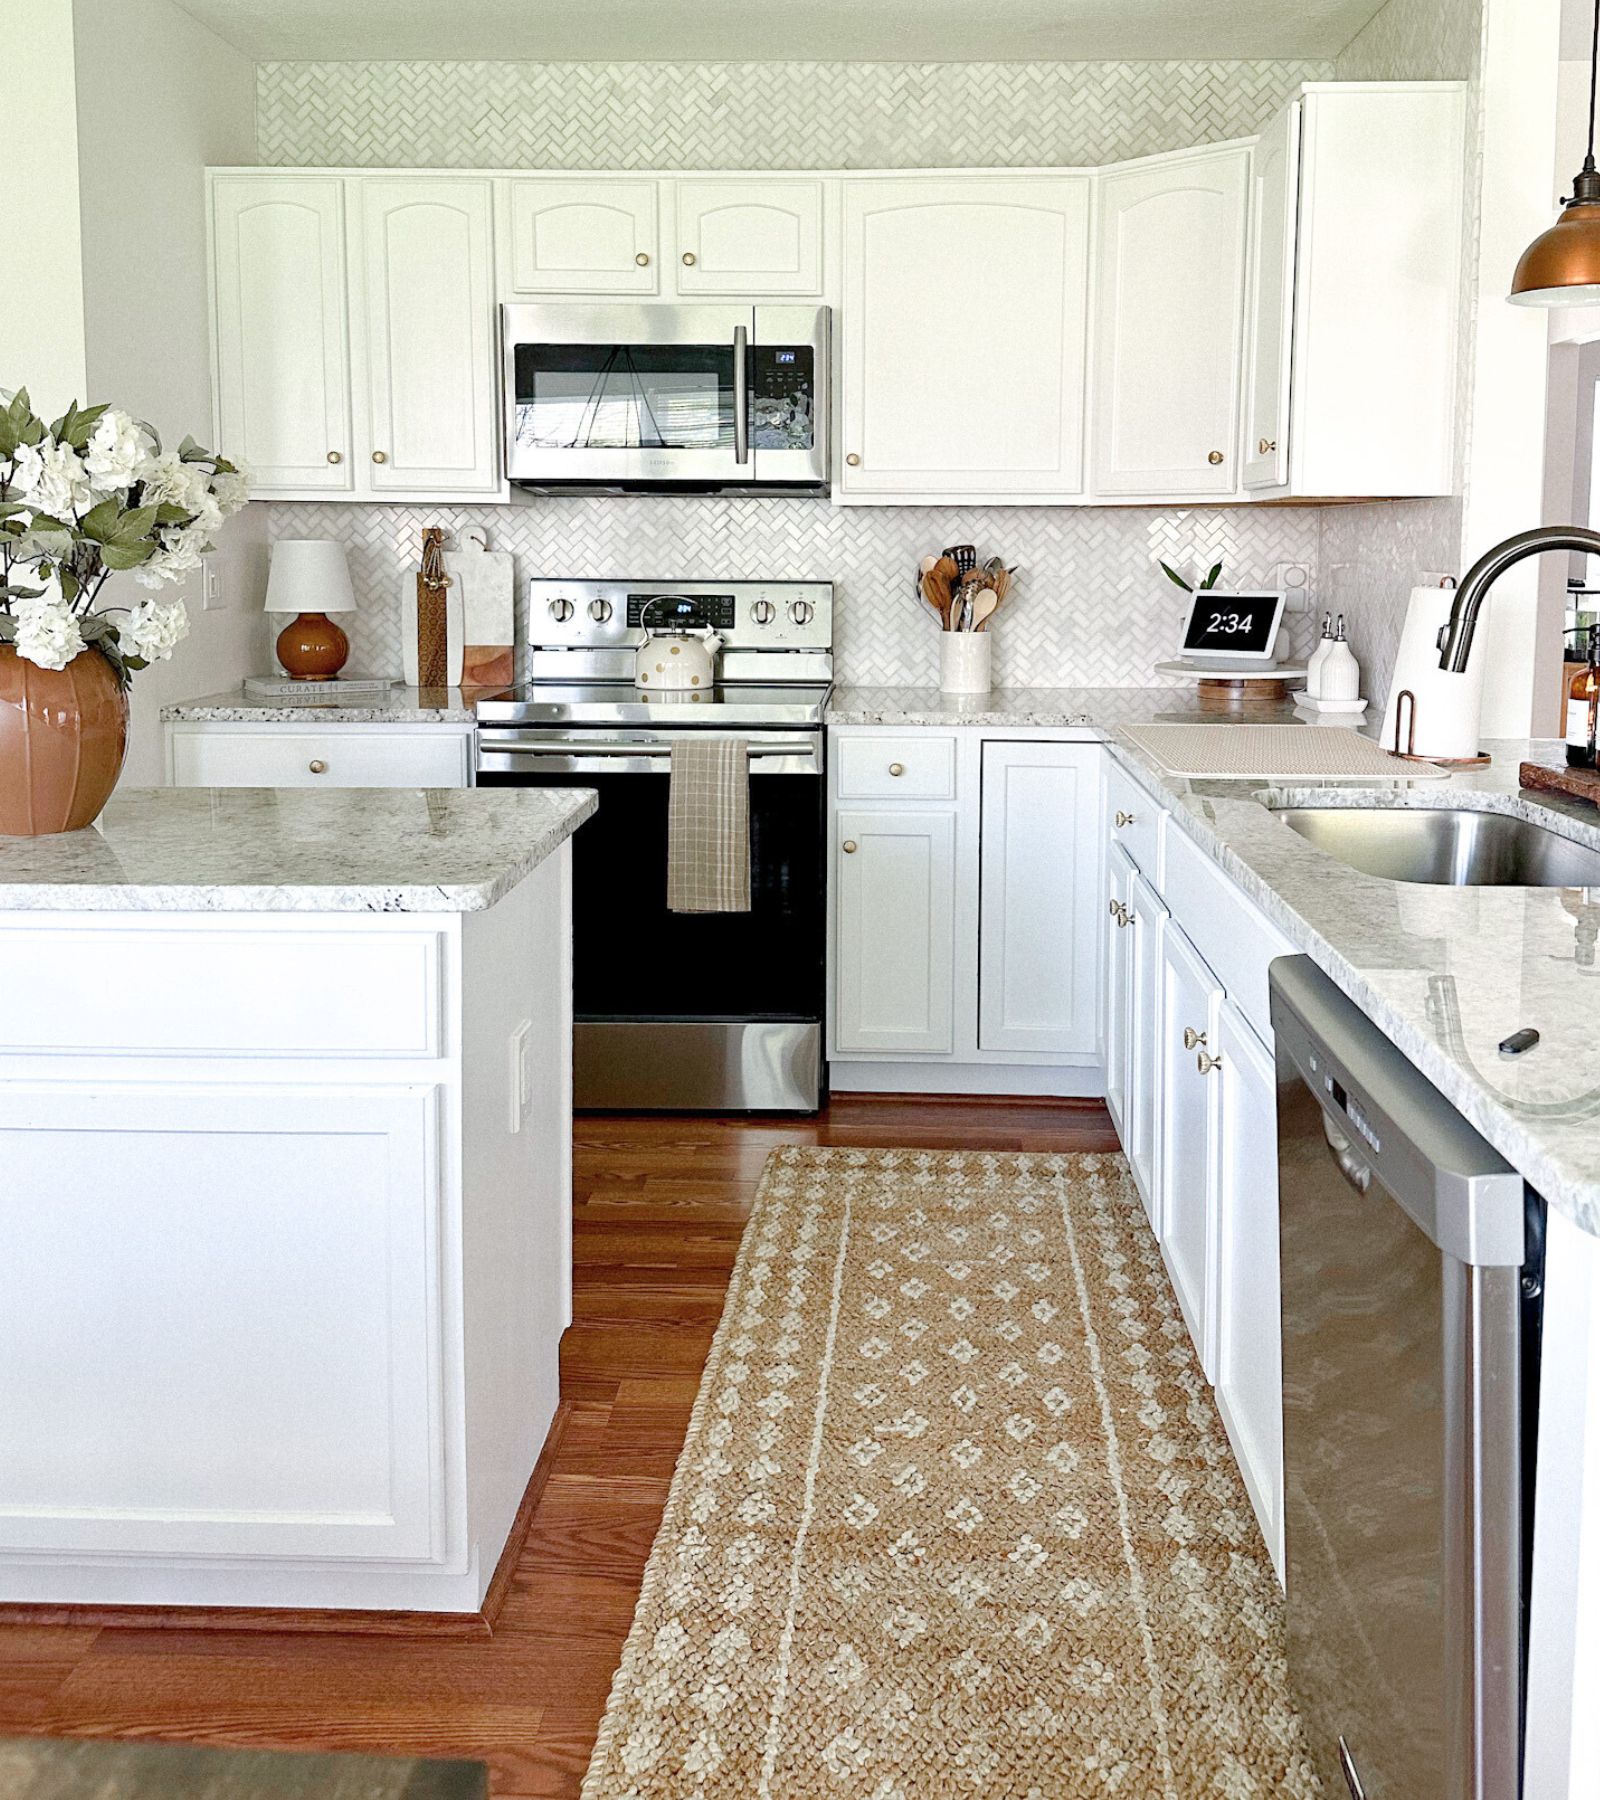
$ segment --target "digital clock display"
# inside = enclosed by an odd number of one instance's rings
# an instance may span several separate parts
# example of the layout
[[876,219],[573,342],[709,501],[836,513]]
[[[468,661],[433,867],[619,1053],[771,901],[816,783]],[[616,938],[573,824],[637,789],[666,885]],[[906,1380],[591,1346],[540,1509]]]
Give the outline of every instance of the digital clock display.
[[1195,593],[1183,647],[1189,653],[1231,653],[1237,655],[1264,655],[1271,650],[1282,602],[1278,593],[1223,593],[1214,595]]

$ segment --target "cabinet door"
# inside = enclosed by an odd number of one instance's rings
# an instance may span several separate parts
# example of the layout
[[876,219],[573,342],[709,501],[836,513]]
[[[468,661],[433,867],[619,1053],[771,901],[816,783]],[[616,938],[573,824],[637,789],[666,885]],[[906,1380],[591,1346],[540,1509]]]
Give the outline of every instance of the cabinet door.
[[212,186],[217,442],[225,453],[250,466],[253,492],[264,495],[290,490],[347,491],[354,485],[349,395],[344,206],[344,183],[333,176],[218,176]]
[[1159,1238],[1162,1232],[1158,1172],[1160,1168],[1163,1070],[1160,1058],[1161,954],[1169,914],[1151,885],[1135,867],[1129,885],[1129,1006],[1127,1115],[1123,1140],[1152,1228]]
[[1050,1054],[1092,1054],[1097,1039],[1099,947],[1099,746],[987,741],[982,750],[979,984],[979,1048]]
[[103,1085],[88,1108],[78,1084],[13,1081],[0,1099],[0,1351],[7,1451],[0,1461],[0,1544],[7,1550],[89,1555],[272,1556],[426,1562],[441,1554],[444,1530],[439,1209],[439,1089],[425,1085]]
[[846,181],[844,207],[842,495],[920,493],[996,499],[1072,495],[1081,491],[1089,189],[1087,177],[974,177]]
[[479,178],[364,178],[360,183],[370,444],[368,478],[374,493],[429,491],[490,492],[497,486],[494,313],[490,183]]
[[659,282],[657,260],[657,184],[651,180],[519,177],[507,181],[511,287],[517,293],[657,293]]
[[1129,1065],[1132,1019],[1131,1015],[1132,919],[1129,903],[1134,872],[1132,863],[1120,846],[1112,842],[1107,849],[1106,906],[1103,917],[1104,965],[1102,1049],[1105,1061],[1106,1104],[1126,1151],[1128,1147],[1128,1123]]
[[1160,962],[1159,1069],[1162,1136],[1159,1161],[1161,1240],[1165,1262],[1207,1380],[1215,1380],[1216,1264],[1215,1213],[1217,1118],[1220,1083],[1210,1064],[1215,1054],[1216,1014],[1222,990],[1175,922],[1169,921],[1162,935]]
[[1244,486],[1250,489],[1281,486],[1288,480],[1290,370],[1299,180],[1301,103],[1293,101],[1259,140],[1253,153],[1251,184],[1251,269],[1244,409]]
[[1279,1578],[1283,1577],[1282,1356],[1280,1309],[1275,1061],[1230,999],[1223,998],[1216,1018],[1216,1052],[1222,1064],[1211,1079],[1219,1083],[1217,1400]]
[[1243,147],[1198,153],[1106,175],[1100,187],[1094,487],[1099,492],[1158,496],[1231,492],[1239,482],[1236,453],[1243,312],[1244,257],[1249,154]]
[[677,290],[682,295],[723,294],[819,294],[822,286],[823,189],[818,180],[711,179],[676,182],[674,191],[677,235]]
[[886,812],[841,812],[836,815],[836,1049],[846,1052],[951,1054],[953,1047],[954,981],[955,819],[954,811]]

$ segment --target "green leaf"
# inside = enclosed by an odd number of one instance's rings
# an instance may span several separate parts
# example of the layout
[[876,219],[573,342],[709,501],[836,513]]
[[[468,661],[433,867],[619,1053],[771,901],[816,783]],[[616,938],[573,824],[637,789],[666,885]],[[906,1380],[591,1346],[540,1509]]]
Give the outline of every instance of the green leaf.
[[185,524],[193,515],[185,508],[169,502],[164,502],[159,505],[156,511],[156,523],[160,526]]
[[98,422],[108,409],[108,404],[101,404],[81,409],[75,400],[69,406],[65,414],[51,426],[51,434],[58,442],[65,443],[77,450],[83,449]]
[[1219,560],[1211,568],[1201,585],[1201,591],[1208,591],[1214,587],[1222,571],[1223,563]]
[[21,444],[36,444],[44,435],[44,424],[33,415],[26,388],[17,391],[8,404],[0,408],[0,460],[9,460]]
[[[131,548],[143,542],[147,553],[155,547],[150,534],[156,523],[159,510],[155,505],[124,510],[114,497],[98,503],[82,519],[79,528],[84,537],[106,548]],[[134,566],[125,563],[110,566]]]
[[208,462],[213,460],[212,453],[197,444],[192,436],[185,436],[179,448],[179,459],[185,463]]
[[156,546],[153,540],[145,540],[131,543],[111,542],[103,545],[100,554],[105,567],[113,571],[124,571],[137,567],[147,561],[155,552]]
[[1193,592],[1191,585],[1169,565],[1163,561],[1159,561],[1159,566],[1169,579],[1182,590],[1186,592]]

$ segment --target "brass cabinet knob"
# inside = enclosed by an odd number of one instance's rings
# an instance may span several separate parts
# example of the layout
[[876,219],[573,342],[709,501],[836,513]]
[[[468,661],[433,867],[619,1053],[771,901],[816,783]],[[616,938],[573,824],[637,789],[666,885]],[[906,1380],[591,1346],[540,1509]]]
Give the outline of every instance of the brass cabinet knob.
[[1183,1047],[1190,1052],[1207,1043],[1206,1033],[1196,1031],[1190,1027],[1185,1027],[1183,1031]]
[[311,773],[319,775],[327,772],[328,765],[326,761],[321,759],[314,759],[309,762],[308,768]]
[[842,849],[845,854],[854,854],[858,848],[856,840],[843,840]]
[[326,459],[330,465],[339,465],[342,461],[342,453],[336,450],[329,450]]
[[1113,918],[1117,915],[1119,903],[1114,896],[1108,902],[1108,912]]
[[1214,466],[1222,464],[1225,459],[1222,451],[1218,450],[1214,450],[1208,454],[1208,462]]
[[1273,453],[1277,448],[1275,440],[1271,440],[1264,437],[1258,441],[1258,453],[1263,456]]
[[634,260],[639,267],[647,267],[651,261],[648,252],[640,251],[636,255]]
[[381,465],[387,463],[387,458],[386,453],[380,450],[375,450],[372,454],[372,461],[376,464]]
[[1218,1070],[1222,1064],[1222,1057],[1211,1055],[1203,1050],[1197,1052],[1196,1063],[1197,1070],[1202,1076]]
[[1128,906],[1124,903],[1119,902],[1117,910],[1117,923],[1120,928],[1127,928],[1133,923],[1133,916]]
[[684,252],[682,256],[682,262],[684,266],[689,267],[695,266],[697,258],[693,252]]
[[1119,809],[1115,815],[1115,823],[1118,828],[1124,828],[1132,825],[1135,821],[1136,815]]
[[904,773],[904,765],[898,762],[893,762],[888,767],[888,772],[891,777],[901,777]]
[[847,465],[851,467],[856,467],[860,466],[861,460],[860,456],[855,453],[849,453],[845,458]]

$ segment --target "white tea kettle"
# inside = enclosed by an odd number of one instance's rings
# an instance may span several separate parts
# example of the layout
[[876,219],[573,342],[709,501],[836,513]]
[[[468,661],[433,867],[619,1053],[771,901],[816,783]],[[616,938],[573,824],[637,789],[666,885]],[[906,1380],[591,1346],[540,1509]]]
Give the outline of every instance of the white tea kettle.
[[710,690],[715,686],[716,657],[724,641],[711,627],[651,626],[649,616],[652,606],[671,596],[659,596],[645,607],[640,619],[646,635],[635,654],[635,685],[642,689],[676,692]]

